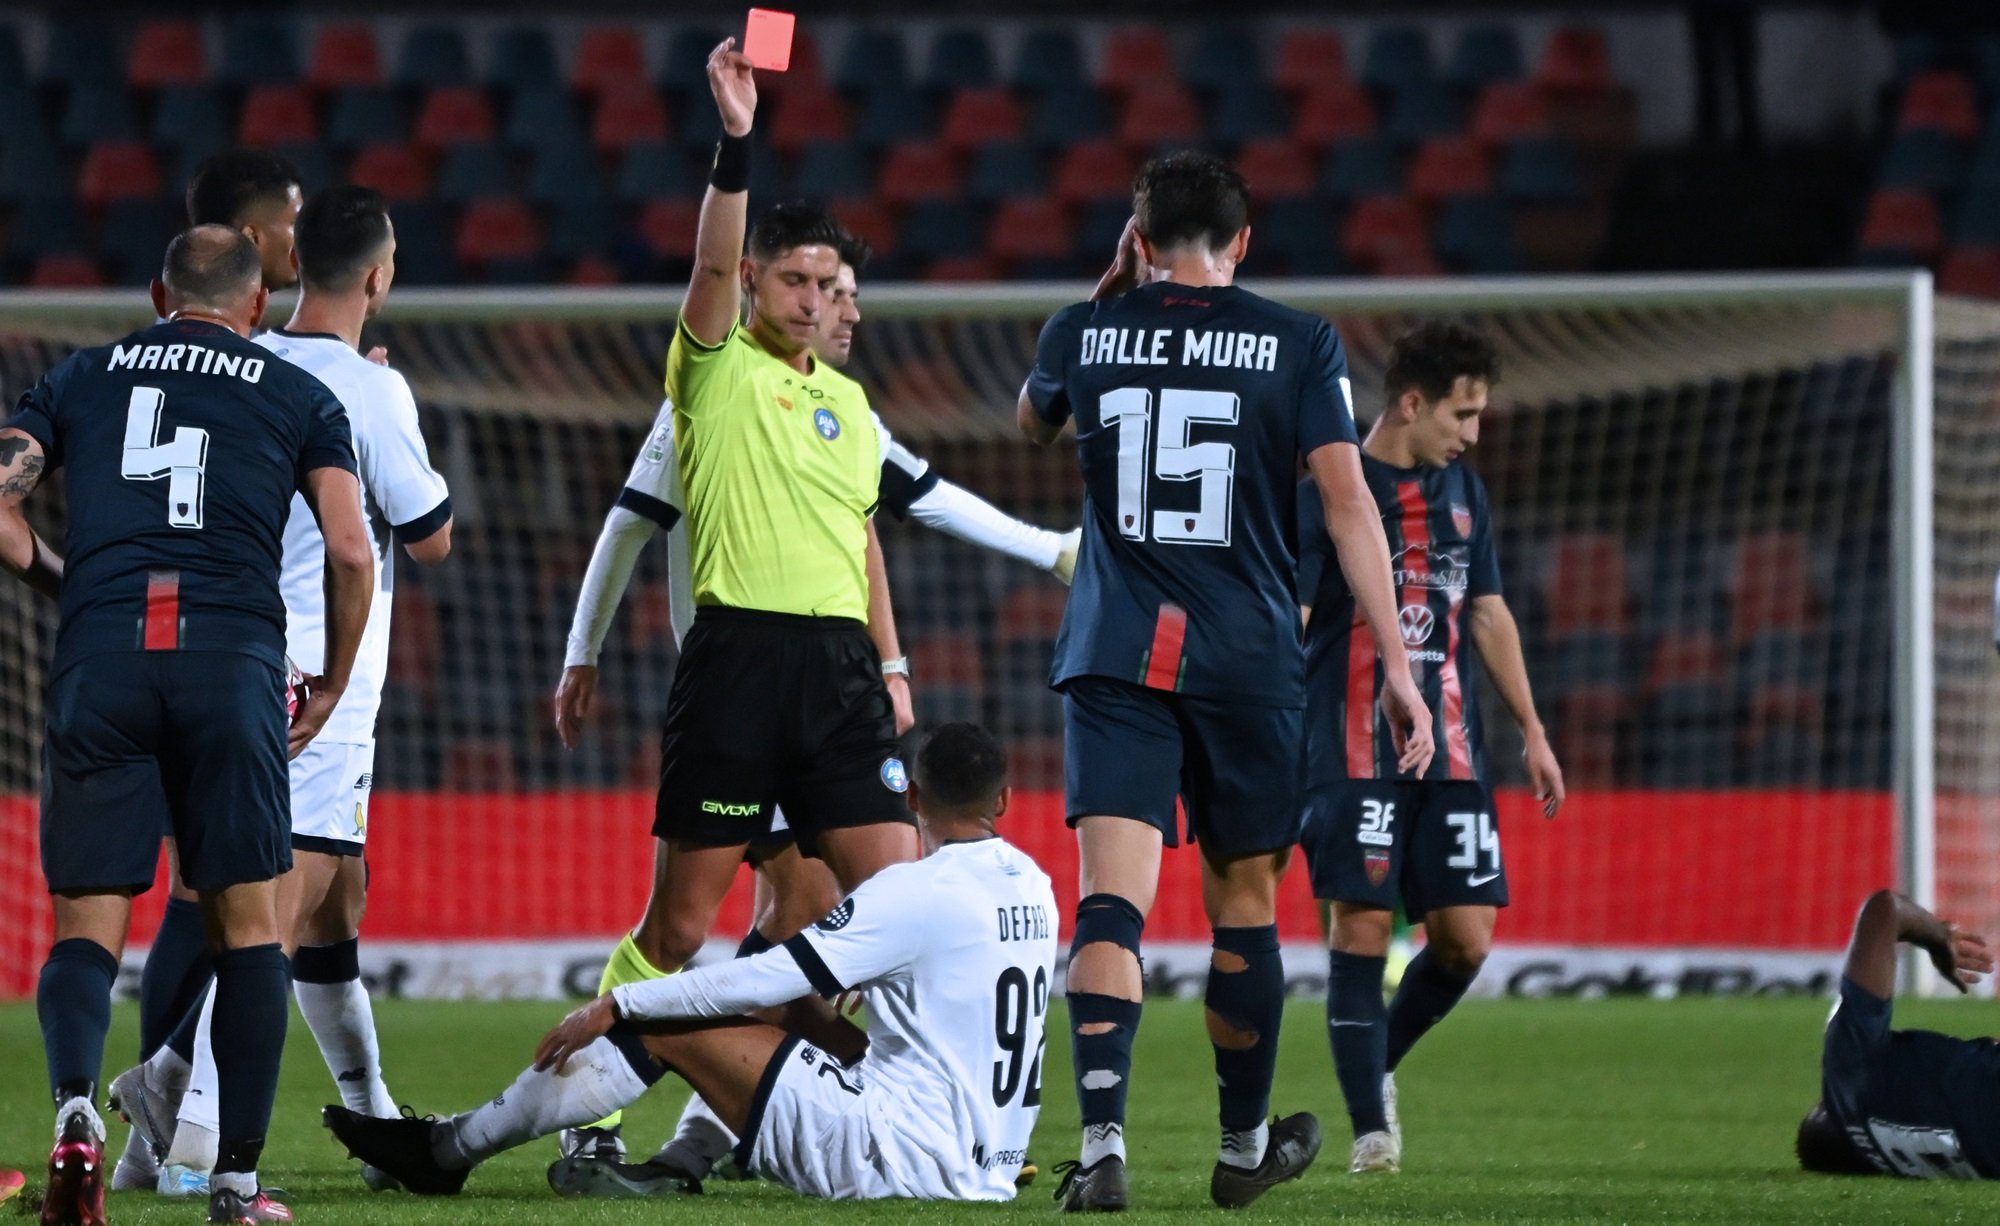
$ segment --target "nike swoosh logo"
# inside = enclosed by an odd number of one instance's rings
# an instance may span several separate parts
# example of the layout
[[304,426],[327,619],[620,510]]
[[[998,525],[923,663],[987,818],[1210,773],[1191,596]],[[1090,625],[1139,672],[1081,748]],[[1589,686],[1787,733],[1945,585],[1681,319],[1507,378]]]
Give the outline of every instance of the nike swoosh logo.
[[1468,877],[1468,887],[1474,887],[1481,886],[1495,880],[1500,875],[1499,871],[1481,876],[1476,875]]

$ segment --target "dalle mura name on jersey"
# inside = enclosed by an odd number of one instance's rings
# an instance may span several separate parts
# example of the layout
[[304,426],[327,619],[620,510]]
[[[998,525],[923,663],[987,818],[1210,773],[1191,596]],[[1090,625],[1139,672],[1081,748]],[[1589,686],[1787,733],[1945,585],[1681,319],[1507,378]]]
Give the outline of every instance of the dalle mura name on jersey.
[[1275,371],[1279,344],[1277,336],[1247,332],[1105,327],[1083,329],[1080,364],[1178,365]]
[[153,370],[235,377],[254,384],[259,382],[266,365],[264,359],[231,353],[197,344],[114,345],[108,369]]

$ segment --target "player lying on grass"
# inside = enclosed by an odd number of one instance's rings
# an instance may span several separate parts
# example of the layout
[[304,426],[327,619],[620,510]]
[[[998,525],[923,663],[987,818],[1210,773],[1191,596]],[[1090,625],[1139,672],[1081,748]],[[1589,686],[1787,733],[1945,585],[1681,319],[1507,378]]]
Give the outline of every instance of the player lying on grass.
[[1992,1038],[1964,1039],[1932,1032],[1890,1029],[1899,942],[1923,949],[1941,976],[1961,993],[1995,967],[1985,938],[1950,925],[1904,896],[1882,889],[1863,902],[1849,946],[1839,994],[1825,1032],[1821,1069],[1821,1098],[1799,1125],[1795,1148],[1802,1168],[1819,1173],[1967,1179],[2000,1178],[2000,1046]]
[[[569,637],[567,664],[554,698],[556,726],[565,745],[574,748],[594,705],[598,679],[596,659],[639,555],[657,532],[665,531],[669,553],[670,619],[678,640],[694,619],[671,402],[665,403],[602,530],[585,575]],[[1066,583],[1074,563],[1078,532],[1062,535],[1016,520],[968,491],[941,479],[928,463],[894,442],[877,418],[883,453],[880,493],[884,509],[1051,571]],[[822,863],[800,855],[782,824],[768,838],[751,844],[750,856],[757,873],[753,928],[737,951],[741,957],[771,947],[823,914],[839,899],[838,887]],[[670,938],[674,927],[669,898],[657,880],[643,918],[612,952],[599,985],[601,991],[654,977],[683,957]],[[867,243],[851,236],[840,244],[841,265],[815,354],[831,366],[847,365],[859,312],[857,275],[869,257]],[[700,1099],[694,1099],[675,1141],[655,1156],[677,1177],[702,1177],[728,1150],[720,1126],[701,1127]],[[622,1159],[614,1118],[563,1137],[565,1157],[584,1148]]]
[[[617,989],[575,1011],[540,1041],[533,1065],[491,1102],[447,1120],[380,1120],[329,1105],[324,1120],[354,1156],[391,1173],[416,1193],[458,1192],[472,1167],[506,1149],[628,1105],[667,1069],[685,1078],[740,1138],[737,1157],[749,1170],[807,1195],[839,1199],[902,1198],[1007,1201],[1039,1110],[1044,1017],[1054,968],[1056,911],[1049,880],[1030,858],[997,836],[994,826],[1008,804],[1005,751],[984,729],[964,723],[941,726],[920,746],[907,799],[919,818],[925,858],[881,869],[816,925],[764,953]],[[860,988],[868,1006],[868,1055],[846,1066],[822,1049],[743,1014],[810,995],[835,993]],[[560,1190],[616,1190],[616,1164],[573,1158],[550,1173]]]

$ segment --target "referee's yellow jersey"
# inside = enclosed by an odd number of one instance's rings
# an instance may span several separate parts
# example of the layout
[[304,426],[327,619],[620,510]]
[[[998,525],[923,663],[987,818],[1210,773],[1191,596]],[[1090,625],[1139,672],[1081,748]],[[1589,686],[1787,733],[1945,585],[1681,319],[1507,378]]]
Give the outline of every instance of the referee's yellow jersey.
[[867,619],[866,521],[878,500],[881,444],[865,394],[858,384],[821,361],[808,376],[766,352],[738,325],[720,345],[704,346],[681,323],[669,348],[664,386],[673,403],[679,467],[685,493],[693,602],[810,616]]

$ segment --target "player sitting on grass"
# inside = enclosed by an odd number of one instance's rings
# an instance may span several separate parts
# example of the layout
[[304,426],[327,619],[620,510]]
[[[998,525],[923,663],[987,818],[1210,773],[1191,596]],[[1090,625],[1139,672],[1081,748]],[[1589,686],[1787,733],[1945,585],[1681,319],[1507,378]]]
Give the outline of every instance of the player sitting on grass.
[[[960,722],[937,728],[918,751],[908,802],[919,817],[925,858],[881,869],[817,924],[767,952],[616,989],[572,1013],[540,1042],[532,1067],[493,1101],[445,1121],[376,1119],[329,1105],[323,1118],[352,1155],[391,1173],[414,1193],[455,1194],[472,1167],[502,1151],[627,1106],[667,1069],[681,1074],[740,1138],[737,1159],[753,1171],[803,1194],[838,1199],[900,1198],[1009,1200],[1039,1108],[1044,1019],[1054,967],[1056,907],[1048,878],[1029,857],[997,836],[994,825],[1008,803],[1005,751],[985,730]],[[868,1059],[848,1067],[813,1044],[741,1015],[813,994],[832,994],[860,987],[868,1007]],[[622,1164],[581,1156],[559,1164],[550,1181],[568,1191],[618,1183]]]
[[1948,924],[1904,896],[1882,889],[1863,902],[1848,950],[1839,995],[1825,1032],[1821,1071],[1822,1097],[1798,1126],[1796,1149],[1802,1168],[1819,1173],[1967,1179],[2000,1178],[2000,1129],[1995,1128],[1995,1103],[2000,1100],[2000,1047],[1992,1038],[1963,1039],[1934,1032],[1890,1029],[1898,944],[1904,941],[1925,951],[1938,972],[1960,993],[1995,968],[1985,938]]

